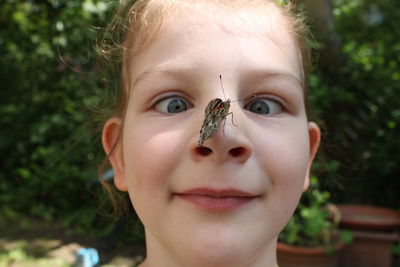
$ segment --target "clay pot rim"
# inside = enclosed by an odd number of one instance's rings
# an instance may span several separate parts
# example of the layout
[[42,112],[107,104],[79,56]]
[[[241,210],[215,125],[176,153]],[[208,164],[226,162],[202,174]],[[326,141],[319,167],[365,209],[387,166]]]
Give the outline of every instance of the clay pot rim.
[[[279,250],[282,252],[290,253],[294,253],[304,255],[316,255],[327,254],[327,249],[329,248],[324,246],[312,247],[307,247],[291,245],[279,242],[277,244],[277,250]],[[340,250],[344,247],[344,243],[342,242],[337,242],[333,247],[335,248],[335,252]]]
[[[392,209],[370,205],[359,205],[343,204],[337,206],[341,213],[341,218],[340,225],[345,228],[359,230],[394,230],[400,227],[400,212]],[[383,220],[379,222],[375,221],[369,221],[364,219],[360,219],[354,218],[354,214],[358,214],[368,216],[375,216]],[[388,221],[383,221],[385,219]]]

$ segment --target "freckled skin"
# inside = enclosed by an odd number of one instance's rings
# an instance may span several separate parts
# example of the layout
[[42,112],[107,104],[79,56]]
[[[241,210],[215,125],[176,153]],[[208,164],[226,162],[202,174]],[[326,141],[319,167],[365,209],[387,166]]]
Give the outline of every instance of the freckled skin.
[[229,111],[231,99],[224,101],[218,98],[217,98],[210,101],[205,110],[205,116],[200,132],[200,136],[198,142],[198,146],[202,147],[205,141],[214,136],[220,125],[222,121],[226,119],[226,117],[230,114]]

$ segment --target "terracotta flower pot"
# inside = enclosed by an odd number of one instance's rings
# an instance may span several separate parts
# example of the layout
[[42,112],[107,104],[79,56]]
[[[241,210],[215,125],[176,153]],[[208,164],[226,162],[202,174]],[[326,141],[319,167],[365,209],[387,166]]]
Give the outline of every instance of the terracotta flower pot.
[[392,231],[400,228],[400,212],[390,209],[380,207],[363,205],[337,205],[338,208],[341,214],[340,226],[347,229],[354,230],[382,231]]
[[338,205],[341,215],[341,219],[340,226],[347,229],[351,230],[353,237],[353,242],[347,246],[341,253],[340,258],[340,267],[391,267],[393,260],[392,250],[394,243],[400,238],[395,231],[400,229],[400,213],[394,210],[372,206],[360,205]]
[[278,243],[277,248],[277,255],[278,263],[279,267],[339,267],[338,263],[339,261],[337,252],[341,250],[343,246],[343,243],[338,243],[335,247],[336,252],[332,253],[327,253],[327,248],[323,247],[301,247],[293,246],[281,243]]
[[347,247],[340,252],[340,267],[391,267],[393,261],[392,250],[394,243],[398,238],[397,234],[393,233],[358,231],[352,231],[353,239],[352,243],[346,246]]

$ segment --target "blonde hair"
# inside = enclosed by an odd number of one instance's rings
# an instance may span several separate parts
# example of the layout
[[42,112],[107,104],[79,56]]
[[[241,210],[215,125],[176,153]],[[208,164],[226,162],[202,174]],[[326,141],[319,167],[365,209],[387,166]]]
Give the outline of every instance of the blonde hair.
[[[129,86],[131,83],[128,70],[135,64],[134,57],[150,45],[152,41],[156,38],[159,30],[166,15],[172,12],[181,10],[186,5],[213,4],[217,6],[222,6],[224,11],[230,10],[234,11],[243,8],[249,8],[269,5],[273,5],[280,10],[280,14],[284,18],[283,22],[292,36],[299,49],[301,59],[303,74],[302,80],[305,103],[307,108],[307,94],[308,88],[307,79],[311,62],[309,49],[307,45],[307,39],[309,35],[307,27],[302,14],[298,12],[293,3],[289,1],[267,0],[156,0],[120,0],[116,13],[106,30],[99,51],[100,61],[107,64],[110,73],[119,75],[119,85],[116,89],[114,102],[106,117],[116,116],[124,119],[126,108],[130,93]],[[108,184],[104,183],[101,179],[103,185],[111,198],[115,211],[120,207],[118,199],[120,198]],[[99,168],[99,177],[101,178],[102,174],[108,163],[108,155]],[[115,65],[120,66],[115,73]]]

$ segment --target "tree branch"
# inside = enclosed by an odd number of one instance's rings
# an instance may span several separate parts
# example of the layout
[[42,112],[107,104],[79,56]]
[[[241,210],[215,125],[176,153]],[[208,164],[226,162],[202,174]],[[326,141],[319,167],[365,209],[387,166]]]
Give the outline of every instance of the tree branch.
[[322,45],[320,56],[321,63],[321,67],[325,68],[330,72],[337,72],[344,64],[346,60],[344,55],[342,51],[342,44],[341,37],[335,29],[335,25],[333,16],[332,7],[330,0],[305,0],[301,1],[305,4],[306,11],[312,20],[312,26],[315,26],[313,31],[315,34],[317,39]]

